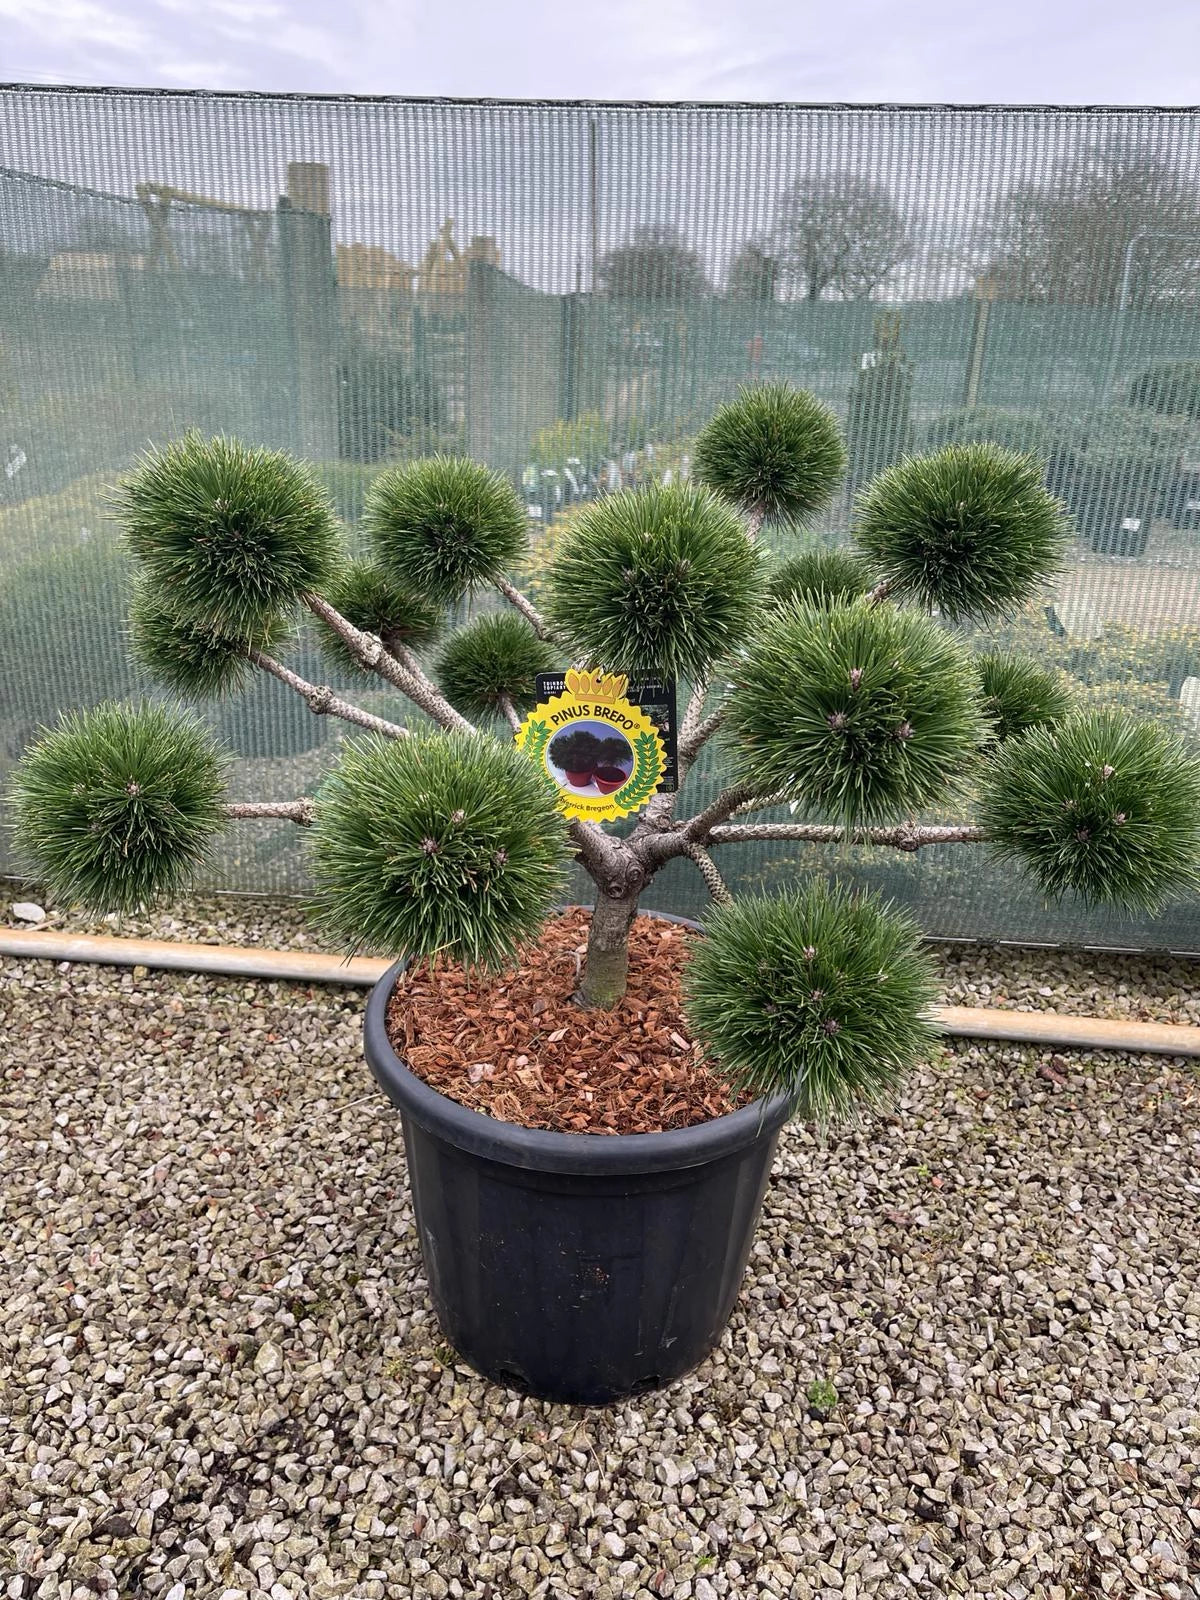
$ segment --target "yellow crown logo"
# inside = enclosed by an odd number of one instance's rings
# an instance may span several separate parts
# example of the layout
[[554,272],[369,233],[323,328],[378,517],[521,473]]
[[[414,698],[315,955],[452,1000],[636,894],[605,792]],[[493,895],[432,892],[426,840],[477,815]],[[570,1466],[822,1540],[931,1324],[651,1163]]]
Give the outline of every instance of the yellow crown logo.
[[624,698],[627,686],[627,676],[618,674],[608,674],[597,671],[585,670],[581,671],[571,668],[565,674],[567,689],[574,696],[603,703],[613,703]]

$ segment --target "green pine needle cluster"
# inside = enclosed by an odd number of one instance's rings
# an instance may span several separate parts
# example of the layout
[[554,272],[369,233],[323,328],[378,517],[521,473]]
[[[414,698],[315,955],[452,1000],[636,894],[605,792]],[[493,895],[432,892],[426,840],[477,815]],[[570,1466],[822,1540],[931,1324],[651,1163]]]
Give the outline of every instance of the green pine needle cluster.
[[547,603],[551,620],[564,636],[570,651],[596,667],[629,673],[695,679],[743,642],[760,600],[760,558],[733,508],[706,490],[678,482],[611,496],[590,505],[574,519],[558,544],[548,576]]
[[450,703],[468,718],[495,715],[504,697],[520,710],[530,709],[536,700],[536,675],[553,671],[562,664],[556,652],[519,616],[507,611],[478,617],[453,634],[444,645],[436,664],[436,676]]
[[972,657],[952,635],[919,613],[862,602],[783,606],[768,616],[735,667],[722,735],[734,777],[762,794],[783,793],[810,815],[828,817],[850,827],[908,818],[958,788],[984,734]]
[[984,715],[989,724],[988,743],[1004,742],[1038,726],[1060,724],[1073,710],[1073,699],[1063,674],[1045,668],[1031,658],[1005,653],[985,653],[975,658]]
[[252,447],[226,437],[207,438],[194,431],[164,448],[147,453],[118,493],[117,507],[131,551],[142,562],[145,580],[179,611],[237,638],[257,634],[308,591],[324,586],[337,552],[336,525],[330,501],[308,468],[283,453]]
[[160,684],[186,696],[216,696],[239,692],[258,671],[247,655],[249,647],[272,653],[288,640],[292,631],[285,617],[269,618],[250,634],[236,636],[171,605],[142,575],[135,582],[128,629],[131,654]]
[[501,575],[523,555],[527,542],[526,512],[513,486],[504,475],[466,458],[435,456],[381,472],[366,492],[362,524],[370,537],[378,563],[399,582],[414,589],[432,603],[443,607],[457,602],[471,588]]
[[511,744],[484,736],[453,733],[390,740],[374,737],[346,745],[339,766],[319,789],[310,858],[315,884],[314,912],[325,930],[351,950],[369,948],[391,956],[426,958],[442,955],[468,966],[494,966],[511,958],[521,943],[535,936],[562,892],[569,852],[566,826],[553,785]]
[[17,843],[56,899],[99,912],[136,909],[158,897],[180,892],[205,858],[214,835],[224,825],[220,809],[225,789],[225,766],[206,727],[192,715],[160,704],[133,706],[108,701],[89,712],[69,714],[31,746],[16,769],[10,795]]
[[866,595],[873,587],[869,570],[860,555],[854,551],[836,547],[819,547],[804,551],[782,562],[770,572],[768,591],[772,599],[780,603],[800,602],[806,604],[828,601],[849,601]]
[[699,480],[743,510],[760,510],[768,516],[799,522],[810,518],[830,503],[846,472],[846,452],[836,418],[828,406],[809,393],[780,381],[742,389],[737,398],[720,408],[698,435],[694,455],[695,470]]
[[907,915],[875,899],[817,880],[775,896],[749,895],[712,911],[705,919],[704,937],[694,942],[684,973],[685,1010],[698,1038],[735,1085],[764,1097],[786,1092],[799,1116],[824,1126],[843,1120],[859,1107],[883,1103],[910,1070],[934,1051],[936,1036],[925,1014],[937,991],[932,966],[921,946],[919,930]]
[[[433,601],[374,561],[366,559],[346,559],[323,592],[328,602],[357,629],[380,638],[385,648],[394,655],[400,648],[421,648],[436,639],[444,623],[444,606]],[[320,647],[330,665],[353,674],[370,674],[338,633],[322,620],[317,619]]]
[[986,443],[951,444],[930,455],[903,459],[885,470],[858,495],[854,536],[897,598],[908,598],[953,620],[981,620],[1012,613],[1061,567],[1072,535],[1062,505],[1044,488],[1041,463],[1035,458]]
[[1074,717],[1056,727],[1039,727],[1001,746],[985,770],[978,815],[992,845],[1004,855],[1023,861],[1046,894],[1057,899],[1070,891],[1091,904],[1112,903],[1127,909],[1155,913],[1170,897],[1200,885],[1200,763],[1180,738],[1157,724],[1116,710]]

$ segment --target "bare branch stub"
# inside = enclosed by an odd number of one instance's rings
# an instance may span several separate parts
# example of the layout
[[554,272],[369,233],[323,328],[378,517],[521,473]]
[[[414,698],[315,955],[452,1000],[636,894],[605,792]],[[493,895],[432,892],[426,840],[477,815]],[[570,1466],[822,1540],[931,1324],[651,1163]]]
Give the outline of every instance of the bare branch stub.
[[313,684],[264,652],[252,647],[247,650],[247,657],[261,669],[285,684],[302,697],[315,715],[334,715],[345,721],[392,738],[408,737],[411,730],[362,709],[336,695],[329,686]]
[[230,820],[251,819],[282,819],[292,821],[298,825],[307,827],[312,825],[315,819],[315,804],[309,796],[293,801],[265,802],[232,802],[222,806],[222,814]]
[[497,576],[493,581],[496,588],[520,613],[530,625],[534,632],[543,640],[548,640],[551,635],[549,626],[536,607],[519,589],[503,576]]
[[473,725],[456,711],[424,673],[411,655],[405,651],[406,661],[398,660],[385,650],[381,640],[356,628],[322,596],[309,592],[303,598],[305,605],[333,629],[362,664],[382,676],[447,731],[475,732]]
[[515,734],[522,727],[522,721],[510,697],[506,695],[500,695],[498,701],[499,710]]

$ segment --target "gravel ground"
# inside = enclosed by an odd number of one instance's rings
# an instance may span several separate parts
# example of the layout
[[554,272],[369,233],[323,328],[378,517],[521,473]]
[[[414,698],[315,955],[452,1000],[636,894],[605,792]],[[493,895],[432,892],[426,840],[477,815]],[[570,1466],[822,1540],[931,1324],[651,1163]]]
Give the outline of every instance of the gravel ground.
[[[943,1000],[950,1005],[1001,1006],[1019,1010],[1050,1010],[1107,1017],[1131,1017],[1137,1020],[1200,1024],[1200,963],[1181,958],[1100,954],[968,944],[935,945],[933,953],[944,977]],[[79,933],[288,949],[328,950],[313,930],[299,900],[218,896],[193,899],[139,916],[96,918],[51,908],[40,927]],[[11,904],[31,894],[11,888],[7,897],[0,888],[0,921],[13,922]]]
[[[64,1600],[301,1600],[421,1597],[762,1597],[971,1596],[1034,1600],[1138,1596],[1195,1600],[1200,1561],[1200,1244],[1200,1082],[1194,1062],[957,1043],[911,1083],[894,1114],[820,1146],[800,1127],[786,1133],[743,1295],[719,1354],[669,1391],[602,1413],[547,1406],[489,1387],[454,1361],[429,1313],[407,1197],[399,1121],[372,1086],[359,1052],[362,992],[12,960],[0,965],[0,1148],[6,1317],[0,1337],[0,1595]],[[947,956],[963,998],[1055,1002],[1035,990],[1070,981],[1072,969],[1004,954],[1006,977],[958,949]],[[176,936],[285,942],[292,914],[226,901],[175,913]],[[1120,1009],[1151,969],[1085,960],[1093,982]],[[1179,1017],[1161,975],[1146,1002],[1152,1015]]]

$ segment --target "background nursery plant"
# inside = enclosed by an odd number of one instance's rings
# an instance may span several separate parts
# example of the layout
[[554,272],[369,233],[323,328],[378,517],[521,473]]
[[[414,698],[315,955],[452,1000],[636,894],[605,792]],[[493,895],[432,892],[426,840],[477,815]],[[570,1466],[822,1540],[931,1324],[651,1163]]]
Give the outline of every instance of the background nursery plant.
[[[314,912],[345,947],[475,967],[500,967],[540,935],[574,858],[596,887],[577,997],[582,1008],[616,1008],[627,989],[630,933],[642,894],[668,861],[689,858],[716,901],[684,972],[685,1009],[710,1061],[738,1093],[787,1094],[797,1114],[827,1120],[884,1094],[930,1045],[931,978],[914,924],[901,912],[821,881],[730,900],[713,854],[749,839],[986,847],[1020,863],[1046,891],[1151,908],[1196,882],[1200,848],[1200,767],[1175,733],[1113,713],[1076,713],[1056,677],[1017,657],[972,654],[962,629],[1013,614],[1058,567],[1072,533],[1034,458],[985,443],[958,443],[890,465],[857,495],[853,550],[770,559],[758,537],[765,519],[798,526],[833,500],[847,461],[834,416],[812,396],[777,383],[748,390],[718,411],[697,439],[693,482],[618,492],[585,507],[555,547],[541,612],[505,576],[524,556],[527,519],[504,477],[467,459],[436,457],[380,472],[365,496],[370,558],[350,559],[328,498],[305,464],[228,439],[191,435],[145,457],[119,493],[128,548],[139,564],[129,626],[133,654],[166,688],[186,697],[234,694],[263,671],[349,730],[338,764],[316,794],[284,802],[229,801],[222,755],[196,715],[172,704],[109,704],[65,718],[27,751],[12,790],[16,831],[33,868],[60,897],[109,911],[180,889],[234,818],[284,819],[310,830]],[[726,787],[696,810],[678,793],[657,793],[621,835],[564,814],[548,765],[531,761],[511,739],[535,699],[535,677],[576,663],[606,674],[677,679],[679,789],[708,741],[716,741]],[[369,711],[284,663],[300,613],[311,613],[341,683],[356,668],[409,703],[409,719]],[[440,637],[452,607],[487,588],[508,604]],[[553,757],[612,772],[616,756],[576,742]],[[952,825],[921,820],[969,792],[975,815]]]

